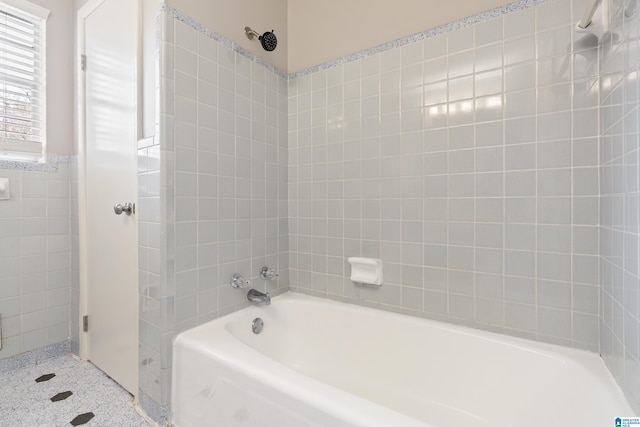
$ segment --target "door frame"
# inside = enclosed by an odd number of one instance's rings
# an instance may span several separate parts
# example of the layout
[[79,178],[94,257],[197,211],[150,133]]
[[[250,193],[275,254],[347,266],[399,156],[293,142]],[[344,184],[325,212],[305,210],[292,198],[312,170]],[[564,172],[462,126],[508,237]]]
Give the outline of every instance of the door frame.
[[[88,255],[89,239],[87,197],[86,118],[86,75],[82,69],[81,58],[86,52],[85,39],[85,20],[107,0],[87,0],[85,4],[77,10],[75,25],[75,51],[74,64],[75,96],[74,109],[78,165],[78,197],[79,279],[79,317],[78,321],[79,333],[79,356],[84,360],[89,359],[89,342],[87,333],[83,332],[83,316],[89,314],[89,280]],[[136,97],[136,142],[141,134],[141,75],[140,71],[142,63],[141,55],[142,49],[140,32],[142,15],[141,1],[138,0],[138,21],[137,56],[135,65],[137,78]],[[135,315],[139,319],[139,311]]]

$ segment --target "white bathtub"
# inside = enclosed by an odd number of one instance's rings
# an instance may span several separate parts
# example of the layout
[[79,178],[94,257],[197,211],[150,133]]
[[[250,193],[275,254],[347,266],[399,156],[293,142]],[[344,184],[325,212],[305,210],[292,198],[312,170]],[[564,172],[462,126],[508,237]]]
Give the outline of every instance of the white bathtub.
[[[602,427],[613,426],[615,417],[633,416],[632,411],[599,357],[594,354],[366,308],[290,293],[274,298],[271,306],[250,307],[180,334],[174,343],[172,406],[174,423],[177,427],[232,426],[270,427],[307,426],[330,427],[354,426],[369,427],[540,427],[545,426]],[[257,316],[264,320],[264,330],[256,336],[250,325]]]

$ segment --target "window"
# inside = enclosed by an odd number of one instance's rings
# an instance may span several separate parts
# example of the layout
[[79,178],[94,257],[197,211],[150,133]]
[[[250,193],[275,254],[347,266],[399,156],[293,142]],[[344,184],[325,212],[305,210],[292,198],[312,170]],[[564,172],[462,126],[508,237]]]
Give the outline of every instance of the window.
[[24,0],[0,0],[0,160],[44,161],[46,140],[45,46],[46,20],[50,11]]

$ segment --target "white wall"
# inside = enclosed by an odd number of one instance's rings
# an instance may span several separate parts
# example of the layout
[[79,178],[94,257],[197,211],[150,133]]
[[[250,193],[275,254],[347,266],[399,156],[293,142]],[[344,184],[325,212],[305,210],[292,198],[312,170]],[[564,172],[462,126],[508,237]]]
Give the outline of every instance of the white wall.
[[288,32],[289,36],[288,55],[288,72],[290,73],[332,60],[441,25],[513,2],[513,0],[478,0],[474,1],[454,0],[438,2],[429,2],[422,0],[398,0],[394,1],[382,0],[326,0],[322,1],[306,0],[290,0],[288,4]]
[[[199,23],[221,35],[282,71],[286,71],[288,50],[287,45],[287,0],[274,0],[264,1],[242,0],[225,1],[221,0],[208,1],[196,0],[165,0],[165,2],[187,16],[197,19]],[[243,31],[247,25],[261,34],[273,30],[278,38],[278,46],[276,50],[271,52],[265,52],[257,40],[249,40]]]
[[47,153],[68,155],[72,154],[74,149],[73,140],[73,37],[74,30],[73,19],[73,0],[29,0],[49,10],[51,13],[47,22],[47,139]]

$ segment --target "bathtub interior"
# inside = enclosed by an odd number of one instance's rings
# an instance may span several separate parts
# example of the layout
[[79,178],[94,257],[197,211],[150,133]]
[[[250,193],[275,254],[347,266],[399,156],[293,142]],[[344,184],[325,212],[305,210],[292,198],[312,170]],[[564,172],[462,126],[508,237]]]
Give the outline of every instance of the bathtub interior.
[[[234,341],[234,350],[249,354],[252,362],[286,374],[290,380],[305,378],[340,390],[429,425],[508,426],[516,420],[528,419],[526,426],[555,425],[562,419],[572,425],[606,425],[613,417],[632,413],[624,398],[597,355],[405,316],[288,293],[275,298],[271,306],[249,308],[218,320],[217,333],[227,334],[227,342]],[[261,334],[253,334],[250,324],[257,317],[262,318],[265,326]]]
[[217,342],[221,340],[230,353],[213,351],[202,345],[204,337],[212,337],[209,331],[203,330],[201,335],[189,336],[182,334],[177,338],[174,348],[174,368],[172,399],[172,422],[177,427],[200,427],[204,426],[221,427],[327,427],[387,427],[392,425],[407,427],[432,427],[414,419],[368,402],[338,389],[320,383],[304,376],[292,380],[288,368],[256,352],[241,352],[247,346],[237,340],[213,335]]

